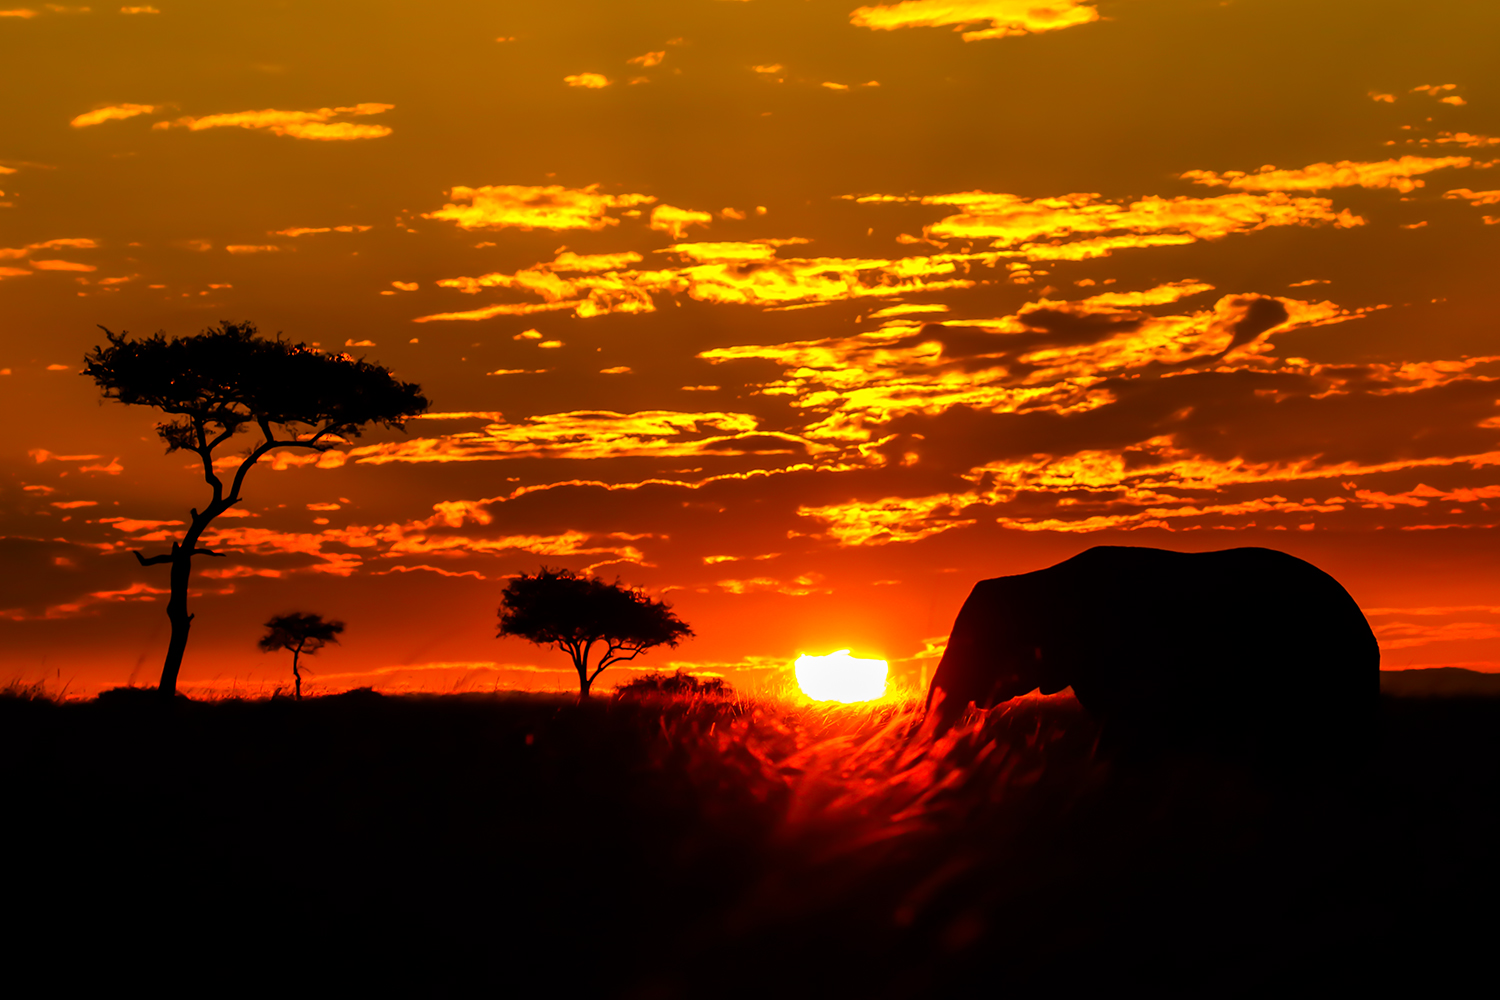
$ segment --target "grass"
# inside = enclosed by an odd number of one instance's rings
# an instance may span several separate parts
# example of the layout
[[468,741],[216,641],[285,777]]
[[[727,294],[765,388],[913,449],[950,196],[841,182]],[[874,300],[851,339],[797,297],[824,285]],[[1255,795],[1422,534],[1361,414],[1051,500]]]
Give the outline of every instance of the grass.
[[1383,960],[1389,935],[1420,942],[1437,924],[1410,914],[1454,912],[1453,901],[1486,885],[1497,826],[1485,805],[1500,793],[1500,700],[1382,701],[1382,746],[1339,760],[1273,775],[1217,760],[1101,753],[1096,726],[1070,698],[1028,698],[973,718],[935,743],[919,732],[919,702],[898,696],[869,707],[820,707],[783,699],[700,697],[574,700],[540,695],[381,696],[363,691],[302,701],[229,699],[161,707],[145,692],[63,703],[17,690],[0,700],[11,912],[82,954],[113,944],[233,967],[271,968],[310,955],[323,971],[378,973],[394,963],[508,992],[525,989],[640,997],[852,995],[923,998],[965,995],[977,984],[1073,994],[1122,982],[1210,996],[1282,992],[1315,976],[1330,987]]

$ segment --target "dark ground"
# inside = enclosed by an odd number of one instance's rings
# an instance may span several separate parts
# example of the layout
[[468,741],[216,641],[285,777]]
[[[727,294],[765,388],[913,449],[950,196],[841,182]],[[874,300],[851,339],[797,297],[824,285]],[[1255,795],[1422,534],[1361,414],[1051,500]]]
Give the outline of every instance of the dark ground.
[[256,980],[389,985],[412,977],[428,988],[642,997],[855,995],[892,998],[1007,995],[1022,990],[1069,996],[1133,987],[1159,993],[1222,996],[1405,986],[1428,995],[1465,965],[1485,958],[1494,941],[1500,776],[1500,698],[1380,698],[1380,746],[1275,776],[1212,760],[1130,759],[1095,752],[1096,728],[1070,699],[1033,700],[981,720],[924,756],[903,740],[911,712],[825,713],[763,703],[701,699],[610,702],[522,696],[385,697],[359,692],[304,701],[228,701],[161,706],[139,692],[119,691],[87,704],[0,697],[8,969],[44,967],[52,977],[229,985]]

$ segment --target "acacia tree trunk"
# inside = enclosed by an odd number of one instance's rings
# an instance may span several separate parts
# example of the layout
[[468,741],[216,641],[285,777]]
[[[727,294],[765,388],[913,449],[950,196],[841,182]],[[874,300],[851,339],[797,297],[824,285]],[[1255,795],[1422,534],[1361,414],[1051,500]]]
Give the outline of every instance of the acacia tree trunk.
[[[167,613],[171,626],[171,635],[158,689],[158,696],[169,703],[175,698],[177,681],[194,615],[187,611],[187,601],[193,555],[208,552],[197,548],[197,542],[213,518],[228,506],[214,504],[202,516],[195,508],[191,513],[192,519],[182,542],[174,542],[168,559],[171,565],[170,578],[170,590]],[[157,556],[150,560],[141,560],[143,565],[162,557]]]
[[194,615],[187,611],[187,594],[191,568],[191,547],[183,547],[173,542],[170,577],[170,590],[167,613],[171,626],[170,640],[158,688],[159,695],[168,702],[175,698],[176,685]]
[[302,697],[301,688],[302,679],[300,675],[298,662],[303,643],[299,643],[293,650],[293,661],[292,668],[294,676],[295,686],[295,700],[300,701]]

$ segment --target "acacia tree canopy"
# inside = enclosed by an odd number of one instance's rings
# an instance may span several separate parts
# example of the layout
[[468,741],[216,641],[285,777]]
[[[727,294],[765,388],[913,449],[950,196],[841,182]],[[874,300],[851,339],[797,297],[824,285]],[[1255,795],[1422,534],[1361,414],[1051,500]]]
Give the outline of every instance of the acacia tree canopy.
[[264,624],[268,631],[258,642],[259,649],[268,653],[283,649],[293,652],[292,667],[295,681],[296,699],[301,700],[301,677],[299,667],[300,654],[312,655],[329,643],[337,643],[339,634],[345,630],[345,623],[335,620],[324,620],[318,613],[295,613],[274,616]]
[[[603,670],[614,663],[631,660],[647,650],[662,645],[674,647],[695,633],[671,611],[670,605],[617,582],[611,584],[600,579],[543,567],[536,575],[521,574],[505,587],[499,612],[499,637],[516,636],[540,645],[555,645],[569,654],[579,675],[581,697],[588,697],[592,683]],[[591,668],[589,662],[594,646],[604,645],[604,653]]]
[[255,324],[223,322],[194,336],[168,339],[164,333],[133,340],[104,328],[110,346],[96,348],[86,356],[83,374],[95,379],[105,397],[132,405],[146,405],[180,417],[156,427],[169,450],[213,448],[248,425],[260,427],[268,440],[276,440],[272,429],[280,426],[284,444],[329,445],[328,437],[357,437],[368,423],[401,428],[406,418],[424,411],[428,404],[418,385],[399,381],[385,368],[345,354],[327,354],[301,343],[258,338]]
[[[397,380],[386,368],[345,354],[328,354],[302,343],[259,338],[254,324],[224,322],[193,336],[168,339],[163,332],[138,340],[103,328],[109,343],[86,354],[83,374],[94,379],[105,397],[127,404],[149,406],[177,417],[156,426],[169,451],[188,450],[198,454],[211,496],[206,508],[195,509],[181,540],[172,543],[171,553],[147,557],[134,553],[141,566],[171,563],[171,590],[166,612],[173,627],[159,689],[165,698],[173,695],[193,615],[186,611],[192,557],[222,555],[197,544],[211,521],[237,503],[248,470],[267,452],[284,446],[322,451],[359,434],[370,423],[396,428],[429,406],[418,385]],[[240,460],[227,487],[215,468],[213,451],[247,427],[259,428],[262,437]]]

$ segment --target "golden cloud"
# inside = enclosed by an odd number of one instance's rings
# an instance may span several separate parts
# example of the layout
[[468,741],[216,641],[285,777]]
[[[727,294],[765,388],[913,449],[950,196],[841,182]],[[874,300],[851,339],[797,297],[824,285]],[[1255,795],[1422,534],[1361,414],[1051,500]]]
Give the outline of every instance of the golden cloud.
[[[542,556],[606,555],[614,561],[644,562],[641,550],[626,543],[655,536],[617,532],[602,534],[573,530],[551,535],[474,536],[446,532],[441,529],[460,529],[466,524],[485,526],[493,521],[485,508],[491,501],[453,501],[434,504],[432,517],[397,523],[327,528],[315,533],[289,532],[253,527],[225,527],[210,530],[205,536],[205,544],[219,550],[263,556],[280,555],[302,555],[318,560],[304,569],[346,577],[363,568],[370,557],[393,558],[434,555],[454,557],[522,551]],[[243,569],[226,575],[279,575],[278,571]],[[404,570],[433,568],[411,565]],[[384,572],[405,571],[398,566]]]
[[225,250],[232,254],[248,254],[278,252],[282,249],[275,245],[237,245],[226,245]]
[[98,268],[94,265],[56,259],[44,260],[39,260],[33,259],[28,262],[30,266],[38,270],[57,271],[92,272]]
[[611,81],[601,74],[588,72],[566,76],[563,81],[569,86],[590,89],[600,89],[611,85]]
[[1032,260],[1080,260],[1110,255],[1114,249],[1185,244],[1280,226],[1332,224],[1342,228],[1362,225],[1364,220],[1346,210],[1334,213],[1331,201],[1321,198],[1294,198],[1278,191],[1267,194],[1234,194],[1205,198],[1149,196],[1127,204],[1103,199],[1098,194],[1080,193],[1031,199],[1009,194],[974,191],[943,195],[915,196],[868,195],[853,199],[861,203],[908,203],[954,206],[962,211],[923,228],[924,237],[935,240],[988,240],[993,247],[1011,250]]
[[[971,287],[977,282],[956,276],[976,261],[993,264],[998,255],[940,255],[906,258],[776,258],[774,245],[805,242],[795,239],[752,243],[734,242],[674,244],[670,249],[693,262],[680,267],[651,270],[614,270],[564,277],[559,272],[571,273],[581,259],[565,254],[553,262],[535,265],[512,274],[497,273],[439,280],[438,285],[473,295],[487,288],[511,289],[540,297],[542,301],[497,304],[476,309],[419,316],[415,322],[489,319],[495,317],[569,309],[582,319],[611,313],[654,312],[656,294],[685,294],[698,301],[777,308],[805,306],[865,297],[892,297],[914,292]],[[622,264],[626,255],[593,255]]]
[[663,61],[666,54],[665,50],[659,51],[649,52],[642,55],[628,59],[627,64],[634,65],[638,65],[644,68],[648,68],[658,65]]
[[323,468],[339,467],[350,461],[368,464],[489,461],[519,458],[586,459],[632,457],[734,456],[752,454],[799,454],[829,450],[796,435],[760,430],[757,419],[749,414],[718,412],[643,411],[629,414],[603,410],[566,412],[529,417],[521,423],[506,422],[497,414],[427,414],[418,419],[484,419],[491,420],[481,430],[356,447],[312,456],[278,451],[267,459],[274,469],[312,465]]
[[759,577],[745,580],[731,579],[716,581],[716,586],[729,593],[739,595],[750,593],[765,592],[779,593],[790,596],[805,596],[816,593],[828,594],[833,592],[831,587],[822,586],[824,576],[816,572],[808,572],[785,582],[773,578]]
[[456,186],[448,193],[454,201],[433,212],[423,214],[423,218],[451,221],[464,230],[516,228],[526,231],[536,229],[600,231],[607,226],[618,224],[618,220],[607,215],[611,209],[628,208],[654,202],[655,197],[637,194],[610,195],[600,193],[598,183],[579,189],[572,189],[557,185],[541,186],[501,185],[476,187]]
[[[798,509],[798,514],[822,522],[826,535],[841,546],[874,545],[914,541],[976,523],[975,507],[1003,505],[1022,492],[1059,495],[1056,517],[997,516],[998,525],[1016,530],[1091,533],[1100,530],[1172,529],[1173,522],[1221,522],[1226,518],[1289,515],[1298,527],[1313,526],[1309,515],[1334,515],[1359,508],[1421,507],[1430,502],[1477,503],[1500,497],[1500,485],[1443,491],[1420,485],[1406,494],[1392,496],[1342,483],[1343,495],[1297,501],[1276,494],[1239,501],[1213,503],[1189,500],[1165,491],[1219,491],[1235,485],[1303,482],[1309,491],[1313,482],[1427,467],[1500,466],[1500,452],[1455,457],[1367,464],[1341,463],[1320,466],[1313,460],[1282,463],[1254,463],[1239,459],[1217,462],[1178,448],[1169,435],[1131,447],[1129,457],[1122,451],[1085,451],[1066,456],[1035,455],[1024,460],[991,463],[970,471],[974,491],[915,497],[893,497]],[[1098,501],[1078,500],[1078,493],[1100,495]]]
[[337,141],[378,138],[392,134],[389,126],[364,124],[332,120],[341,115],[365,116],[383,113],[394,109],[394,104],[362,103],[348,107],[324,108],[313,111],[283,111],[272,109],[213,115],[198,118],[186,117],[170,122],[157,122],[152,129],[186,128],[192,131],[229,127],[269,131],[274,135],[313,140]]
[[[894,542],[913,542],[952,529],[976,524],[976,519],[958,519],[957,514],[978,500],[977,494],[942,494],[916,498],[888,497],[868,502],[853,500],[844,503],[819,506],[798,506],[797,514],[823,522],[827,535],[841,546],[882,545]],[[947,516],[935,517],[941,510]]]
[[1470,167],[1475,162],[1466,156],[1434,158],[1403,156],[1396,159],[1371,162],[1340,161],[1336,163],[1316,163],[1300,169],[1279,170],[1268,165],[1253,173],[1238,171],[1215,172],[1200,170],[1185,171],[1180,177],[1203,185],[1261,191],[1317,190],[1341,187],[1390,188],[1406,193],[1426,184],[1414,176],[1441,169]]
[[879,30],[954,25],[965,41],[999,38],[1063,29],[1093,22],[1099,19],[1098,10],[1080,0],[1050,0],[1046,4],[1032,0],[904,0],[897,4],[861,7],[850,13],[850,22],[856,26]]
[[668,233],[675,240],[681,240],[690,226],[709,226],[713,218],[711,213],[678,208],[667,204],[660,204],[653,209],[650,218],[650,228]]
[[278,231],[270,231],[268,235],[279,235],[294,238],[306,235],[332,232],[351,233],[368,231],[374,227],[367,225],[341,225],[332,227],[295,227]]
[[12,9],[8,10],[0,10],[0,17],[10,17],[26,19],[36,16],[37,12],[29,9]]
[[1448,191],[1442,196],[1446,199],[1460,199],[1467,200],[1471,206],[1479,206],[1493,204],[1500,204],[1500,190],[1484,191],[1475,191],[1465,188],[1461,188]]
[[94,240],[87,238],[60,238],[34,243],[18,248],[0,248],[0,260],[25,258],[35,251],[43,249],[94,249],[100,245]]
[[[992,320],[951,320],[920,328],[894,320],[890,326],[852,337],[711,349],[697,355],[713,364],[746,359],[769,360],[783,368],[783,378],[754,387],[759,394],[791,396],[791,404],[817,418],[801,430],[808,439],[852,445],[874,440],[883,425],[905,414],[937,415],[957,406],[997,413],[1039,410],[1073,414],[1110,404],[1113,395],[1098,386],[1105,378],[1157,365],[1218,367],[1228,363],[1254,364],[1270,350],[1269,337],[1288,330],[1340,322],[1362,314],[1330,303],[1258,296],[1222,296],[1212,308],[1183,315],[1160,316],[1137,311],[1142,306],[1167,304],[1212,289],[1204,282],[1180,281],[1137,292],[1113,292],[1073,302],[1043,299],[1026,305],[1015,315]],[[1051,330],[1098,330],[1086,338],[1057,341]]]
[[69,122],[72,127],[79,128],[97,125],[107,121],[127,119],[139,115],[153,113],[158,110],[158,106],[139,104],[123,104],[101,108],[78,115]]
[[1422,85],[1412,88],[1411,93],[1424,93],[1437,98],[1440,102],[1457,106],[1462,106],[1467,103],[1463,98],[1456,95],[1442,97],[1438,96],[1444,92],[1456,90],[1458,85],[1450,83],[1439,85]]

